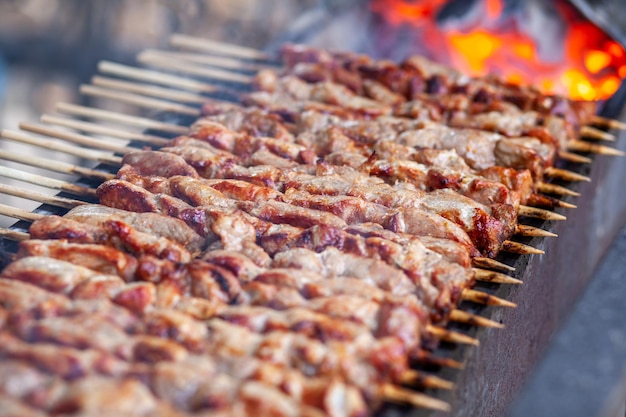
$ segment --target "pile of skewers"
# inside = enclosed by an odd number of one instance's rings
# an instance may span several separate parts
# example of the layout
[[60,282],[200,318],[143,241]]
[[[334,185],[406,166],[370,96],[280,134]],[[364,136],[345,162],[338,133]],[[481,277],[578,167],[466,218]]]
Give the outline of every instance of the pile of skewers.
[[[476,281],[515,285],[521,282],[507,274],[513,268],[494,259],[500,253],[539,254],[543,251],[514,241],[516,236],[555,236],[547,231],[520,223],[524,219],[565,220],[551,209],[576,207],[560,198],[578,193],[548,180],[587,181],[587,177],[555,167],[558,158],[577,163],[591,162],[577,151],[619,155],[616,149],[579,139],[612,140],[611,135],[588,125],[615,126],[614,122],[596,117],[594,103],[581,103],[505,83],[496,77],[470,78],[416,56],[398,64],[289,44],[281,52],[283,67],[257,62],[264,54],[230,46],[226,51],[258,60],[253,63],[194,54],[147,50],[139,59],[156,67],[229,82],[219,86],[174,75],[104,63],[100,70],[135,81],[98,77],[82,92],[195,117],[190,127],[65,104],[58,109],[71,114],[141,126],[153,132],[138,134],[83,121],[44,115],[42,121],[86,132],[130,139],[144,147],[122,146],[80,134],[24,122],[22,129],[82,145],[61,144],[5,130],[2,137],[76,155],[114,167],[113,173],[38,160],[3,151],[2,158],[74,173],[98,183],[97,189],[28,175],[3,168],[0,173],[65,191],[80,198],[29,194],[29,198],[71,210],[63,216],[28,213],[0,205],[3,214],[32,222],[28,234],[5,229],[3,236],[20,241],[18,253],[0,275],[0,407],[23,416],[46,414],[348,416],[369,415],[387,401],[446,411],[449,404],[408,387],[452,389],[451,382],[411,368],[417,362],[456,367],[461,364],[431,354],[437,343],[479,344],[477,340],[444,327],[449,321],[499,328],[501,324],[456,308],[461,301],[509,307],[511,302],[471,289]],[[175,36],[179,43],[213,49],[212,43]],[[206,92],[236,95],[237,103],[208,98]],[[254,75],[206,68],[204,64],[256,71]],[[3,186],[2,193],[24,195],[19,189]],[[246,84],[252,89],[242,93],[231,85]]]

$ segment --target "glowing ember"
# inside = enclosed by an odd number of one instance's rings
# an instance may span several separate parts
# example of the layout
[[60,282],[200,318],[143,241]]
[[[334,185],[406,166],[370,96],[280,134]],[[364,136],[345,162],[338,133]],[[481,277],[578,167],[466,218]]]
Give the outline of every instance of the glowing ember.
[[477,76],[495,73],[514,83],[532,84],[547,92],[567,95],[573,99],[598,100],[610,97],[618,88],[622,79],[626,77],[626,54],[623,48],[604,34],[600,29],[580,16],[569,6],[558,4],[559,15],[566,23],[561,56],[542,57],[536,39],[523,31],[518,21],[510,18],[503,19],[504,7],[502,0],[482,0],[481,17],[468,28],[438,27],[436,17],[448,1],[410,0],[372,0],[371,9],[393,26],[409,25],[413,27],[424,55],[439,62],[449,64],[466,73]]

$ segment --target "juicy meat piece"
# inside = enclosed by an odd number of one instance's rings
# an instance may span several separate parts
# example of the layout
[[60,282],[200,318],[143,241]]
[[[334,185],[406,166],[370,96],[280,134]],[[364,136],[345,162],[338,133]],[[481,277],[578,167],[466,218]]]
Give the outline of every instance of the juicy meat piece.
[[209,205],[218,208],[231,209],[235,208],[235,202],[223,193],[212,187],[206,182],[183,177],[174,177],[170,179],[170,186],[174,195],[194,206]]
[[[451,233],[456,237],[452,239],[468,244],[469,240],[458,227],[439,227],[442,221],[440,216],[459,225],[462,229],[473,237],[472,242],[477,245],[478,249],[490,253],[494,250],[498,250],[502,240],[507,238],[508,230],[502,231],[503,225],[498,220],[491,217],[489,213],[485,211],[486,207],[455,193],[438,190],[433,193],[425,193],[408,190],[399,190],[387,184],[361,185],[350,182],[339,175],[313,176],[305,175],[292,176],[290,181],[286,182],[286,187],[299,189],[315,194],[338,195],[342,194],[356,197],[391,208],[402,208],[388,222],[387,226],[391,231],[418,234],[431,234],[436,237],[450,238]],[[485,238],[479,233],[480,225],[475,222],[474,217],[482,222],[489,221],[495,229],[493,235]],[[422,211],[430,212],[431,216],[421,214]],[[429,226],[438,223],[435,227]]]
[[[177,218],[182,218],[184,212],[191,207],[188,203],[170,195],[175,193],[171,187],[171,181],[164,178],[155,185],[155,181],[143,181],[134,176],[132,177],[126,176],[129,181],[123,180],[110,180],[100,185],[97,190],[101,204],[111,208],[141,213],[155,213]],[[187,224],[199,235],[206,239],[206,244],[213,242],[216,238],[202,225],[189,220]],[[160,191],[167,191],[169,194],[161,194]]]
[[499,165],[520,170],[526,169],[530,171],[534,178],[542,178],[546,160],[550,161],[553,158],[547,159],[550,155],[553,155],[554,149],[542,143],[538,139],[530,138],[525,139],[503,139],[499,141],[494,149],[494,154]]
[[154,175],[164,177],[169,177],[175,175],[183,175],[197,177],[197,172],[186,163],[181,157],[171,153],[156,151],[139,151],[127,154],[123,158],[123,164],[127,164],[132,166],[142,175]]
[[[37,388],[48,382],[49,377],[23,361],[9,360],[4,359],[0,364],[0,393],[4,395],[16,398],[24,397]],[[4,409],[0,405],[0,410]]]
[[31,407],[14,396],[0,393],[0,417],[44,417],[48,414]]
[[[47,216],[34,222],[29,230],[32,238],[41,239],[65,239],[73,243],[96,243],[108,245],[120,250],[126,250],[136,255],[147,253],[177,261],[187,261],[191,259],[190,252],[177,243],[165,238],[158,237],[148,233],[140,232],[123,222],[113,220],[91,219],[87,216],[82,216],[75,220],[67,217]],[[94,220],[96,224],[85,223],[91,220]]]
[[372,222],[385,224],[390,216],[389,210],[385,207],[377,204],[368,202],[358,198],[346,196],[332,196],[316,195],[296,190],[292,188],[286,191],[284,199],[291,204],[307,208],[329,212],[342,219],[348,224],[367,222]]
[[[180,157],[193,169],[197,172],[200,177],[211,178],[215,177],[218,173],[237,161],[232,157],[215,153],[211,150],[204,148],[186,146],[164,147],[161,151],[174,154]],[[176,172],[169,176],[177,175]],[[150,175],[158,175],[158,173],[154,173]]]
[[69,293],[77,285],[86,279],[98,274],[96,271],[68,262],[58,260],[42,256],[30,256],[21,258],[7,266],[2,272],[1,277],[8,278],[32,284],[53,292],[64,293]]
[[283,200],[283,194],[270,187],[261,186],[238,180],[204,180],[200,182],[206,184],[219,191],[229,198],[239,200],[259,202],[270,200]]
[[392,91],[382,84],[373,80],[363,80],[363,89],[366,96],[371,98],[376,101],[381,102],[393,106],[400,104],[405,102],[407,100],[402,96]]
[[297,227],[308,228],[316,225],[342,228],[346,226],[345,222],[332,214],[316,210],[293,206],[289,204],[276,201],[265,201],[267,202],[253,204],[245,202],[240,202],[239,207],[250,214],[263,220],[281,224],[286,223]]
[[54,215],[50,215],[37,220],[33,222],[29,229],[30,236],[34,239],[66,239],[71,242],[82,243],[107,243],[108,237],[104,228],[97,226],[83,223]]
[[47,304],[57,310],[66,310],[71,304],[69,299],[63,295],[50,292],[32,284],[0,276],[0,306],[8,311],[18,311],[27,312],[28,310],[35,309],[39,306]]
[[95,275],[90,277],[89,277],[77,284],[70,293],[69,296],[74,299],[78,299],[91,300],[99,298],[106,298],[113,299],[118,294],[124,290],[125,286],[124,281],[120,278],[114,275]]
[[246,281],[250,281],[255,277],[261,273],[264,269],[255,264],[250,258],[242,254],[234,252],[222,250],[212,250],[204,254],[202,259],[206,261],[224,268],[230,271],[241,280]]
[[480,175],[488,179],[500,182],[506,186],[510,190],[518,194],[520,203],[525,204],[533,193],[534,189],[533,179],[530,170],[516,170],[512,168],[507,168],[498,166],[494,166],[480,172]]
[[263,266],[269,265],[270,259],[263,249],[256,243],[256,231],[253,225],[248,220],[247,216],[240,212],[236,212],[227,214],[225,213],[215,212],[212,216],[212,230],[218,237],[219,235],[222,248],[229,251],[239,252],[249,257],[256,265]]
[[276,254],[273,263],[274,267],[281,267],[298,268],[317,272],[329,278],[334,277],[357,277],[371,283],[384,290],[397,294],[409,294],[415,292],[415,286],[406,275],[382,261],[370,258],[364,258],[342,252],[336,248],[330,247],[319,253],[302,248],[293,249]]
[[455,150],[457,154],[464,158],[470,167],[478,170],[487,168],[496,164],[494,155],[495,145],[503,138],[499,135],[494,133],[486,133],[481,131],[468,129],[453,129],[438,125],[426,125],[423,129],[406,131],[398,136],[397,141],[401,144],[412,147]]
[[93,376],[89,378],[84,378],[70,383],[51,411],[56,414],[70,413],[84,415],[125,415],[135,417],[154,415],[160,406],[148,388],[136,380],[130,378],[121,380],[117,379]]
[[[97,192],[100,204],[113,208],[117,208],[138,213],[144,213],[148,212],[157,213],[172,217],[176,217],[183,210],[189,208],[187,204],[167,194],[153,194],[150,199],[137,199],[135,195],[145,190],[143,188],[128,181],[118,179],[114,179],[105,182],[98,187]],[[155,189],[151,184],[145,184]]]
[[137,268],[137,260],[133,257],[123,252],[110,247],[94,244],[85,244],[71,243],[61,240],[38,240],[33,239],[20,242],[18,254],[18,258],[29,256],[44,256],[65,261],[88,268],[106,274],[117,274],[125,280],[130,281],[134,275]]
[[132,165],[123,165],[118,171],[116,175],[117,179],[128,182],[146,189],[154,193],[171,195],[171,190],[167,178],[153,175],[141,175]]
[[211,109],[209,105],[205,105],[202,112],[206,115],[205,119],[222,124],[231,130],[245,133],[254,136],[262,136],[271,137],[287,141],[293,141],[294,137],[284,125],[281,119],[276,115],[269,115],[259,109],[245,109],[241,111],[241,107],[235,107],[225,111],[221,109]]
[[113,220],[126,223],[131,226],[139,232],[148,233],[177,243],[188,249],[191,252],[199,252],[204,246],[205,240],[190,228],[181,220],[167,216],[154,213],[136,213],[99,205],[84,205],[71,210],[64,217],[70,219],[93,225],[101,225],[106,222]]

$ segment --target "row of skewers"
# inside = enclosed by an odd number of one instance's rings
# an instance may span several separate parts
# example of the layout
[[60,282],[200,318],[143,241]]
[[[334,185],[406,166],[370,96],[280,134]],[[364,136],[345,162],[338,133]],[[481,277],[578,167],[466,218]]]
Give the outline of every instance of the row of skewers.
[[[511,240],[516,236],[550,236],[550,232],[517,223],[520,216],[563,221],[564,216],[545,209],[575,207],[552,196],[575,196],[575,191],[546,182],[547,177],[583,182],[589,178],[553,167],[558,156],[582,164],[590,161],[571,150],[619,155],[613,148],[578,140],[581,135],[612,139],[588,123],[613,123],[593,117],[593,106],[505,84],[496,79],[469,80],[452,71],[417,58],[398,65],[355,55],[291,46],[282,51],[286,66],[282,71],[263,69],[255,77],[201,67],[192,61],[233,66],[237,62],[194,54],[175,62],[169,52],[150,51],[139,58],[155,66],[255,87],[245,92],[169,74],[104,63],[100,69],[127,78],[169,87],[99,77],[82,92],[198,118],[190,127],[66,104],[58,109],[71,114],[153,129],[141,134],[77,120],[45,116],[42,121],[86,132],[128,139],[157,149],[143,150],[37,124],[21,124],[22,129],[99,150],[86,149],[17,132],[2,132],[4,137],[111,165],[116,174],[5,153],[1,157],[94,179],[98,187],[64,183],[3,168],[0,174],[61,189],[71,196],[52,197],[29,193],[30,198],[71,210],[64,216],[37,214],[1,206],[4,214],[34,222],[27,233],[7,229],[3,235],[21,241],[15,260],[0,274],[0,304],[5,321],[0,367],[9,378],[33,378],[40,382],[0,399],[24,412],[111,412],[144,415],[367,415],[387,400],[447,411],[448,404],[402,385],[450,390],[452,383],[411,368],[415,360],[453,367],[460,364],[428,353],[440,341],[477,345],[478,340],[440,327],[450,321],[493,327],[501,324],[456,308],[460,300],[505,307],[513,304],[471,288],[475,280],[517,285],[521,282],[505,274],[513,268],[492,258],[502,251],[527,254],[543,252]],[[236,95],[239,104],[208,98],[206,92]],[[24,191],[4,186],[1,192],[24,196]],[[189,46],[208,44],[176,36]]]

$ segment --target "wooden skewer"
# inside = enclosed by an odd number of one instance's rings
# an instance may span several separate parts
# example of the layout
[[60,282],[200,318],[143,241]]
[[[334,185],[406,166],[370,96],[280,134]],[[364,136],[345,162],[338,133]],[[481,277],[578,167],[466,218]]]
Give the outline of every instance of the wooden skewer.
[[113,89],[153,97],[180,102],[194,104],[203,104],[209,102],[211,99],[201,95],[194,93],[156,86],[148,84],[129,81],[124,81],[95,75],[92,79],[92,84],[100,87]]
[[2,238],[15,241],[21,241],[26,240],[30,238],[30,235],[27,233],[9,229],[4,228],[0,228],[0,238]]
[[148,49],[143,51],[144,54],[154,56],[158,56],[173,60],[182,61],[186,61],[203,65],[207,65],[219,68],[236,70],[251,71],[257,71],[268,68],[276,69],[276,65],[270,65],[256,62],[244,61],[238,59],[221,56],[210,55],[178,52],[167,50]]
[[0,215],[2,215],[16,219],[28,221],[34,221],[45,217],[45,215],[37,213],[29,212],[29,211],[13,207],[0,203]]
[[0,184],[0,193],[26,199],[59,207],[70,209],[80,205],[88,204],[87,203],[77,200],[54,196],[26,189],[4,184]]
[[438,389],[451,390],[455,388],[455,384],[447,380],[434,375],[427,374],[419,371],[413,370],[409,370],[402,375],[400,382],[404,384],[417,385],[432,389]]
[[464,289],[462,293],[462,299],[465,301],[470,301],[475,303],[489,305],[491,306],[508,307],[514,308],[518,306],[514,303],[495,296],[490,294],[475,290],[469,289]]
[[114,174],[98,171],[70,164],[60,161],[55,161],[35,156],[27,156],[7,151],[0,150],[0,159],[20,163],[26,165],[40,168],[55,172],[77,175],[88,178],[93,178],[98,180],[105,181],[114,178]]
[[594,115],[591,119],[591,123],[595,125],[607,128],[613,129],[626,130],[626,123],[616,120]]
[[261,60],[272,60],[272,57],[266,53],[255,49],[233,44],[228,44],[201,38],[192,37],[187,35],[179,34],[175,34],[170,37],[170,44],[176,47],[206,52],[221,53],[227,55],[246,59]]
[[622,151],[617,149],[602,145],[581,141],[570,141],[567,145],[569,150],[597,154],[601,155],[616,156],[625,156],[626,154]]
[[415,355],[414,359],[422,363],[436,366],[452,368],[461,370],[465,368],[464,364],[453,359],[444,357],[439,357],[434,355],[430,352],[423,349],[419,349]]
[[481,257],[477,257],[472,259],[472,263],[474,267],[486,269],[490,269],[500,271],[511,272],[515,271],[515,268],[490,258]]
[[114,122],[126,125],[130,125],[140,127],[146,129],[151,129],[176,134],[184,134],[188,132],[188,127],[161,122],[147,118],[132,116],[114,112],[62,102],[56,105],[57,110],[63,113],[96,119]]
[[543,250],[527,245],[517,242],[507,240],[503,242],[501,249],[502,251],[511,253],[520,254],[531,254],[529,255],[537,254],[541,255],[546,253]]
[[598,129],[591,126],[583,126],[580,131],[581,136],[589,139],[609,141],[615,141],[616,137],[609,133]]
[[228,82],[247,85],[251,84],[253,80],[252,76],[236,73],[230,71],[211,68],[186,62],[174,61],[166,57],[150,55],[141,52],[136,59],[143,64],[148,65],[167,70],[180,72],[186,74]]
[[559,158],[572,162],[577,163],[583,163],[588,164],[592,163],[592,159],[589,158],[581,155],[561,150],[558,154]]
[[516,227],[516,234],[521,236],[530,237],[558,237],[558,235],[554,233],[535,227],[527,225],[517,224]]
[[546,176],[554,178],[558,178],[567,181],[581,181],[590,182],[591,178],[568,170],[551,167],[547,167],[544,172]]
[[80,157],[86,159],[111,164],[117,165],[121,164],[121,158],[104,152],[96,151],[87,149],[50,140],[35,137],[18,132],[3,130],[0,134],[4,138],[20,142],[47,149],[58,151],[63,153]]
[[516,284],[518,285],[523,283],[522,281],[502,273],[482,269],[478,268],[473,268],[475,275],[475,279],[481,281],[496,283],[505,284]]
[[578,207],[577,205],[563,201],[557,200],[556,203],[557,203],[556,207],[570,209],[574,209]]
[[492,328],[504,328],[505,326],[501,323],[491,320],[487,318],[464,311],[462,310],[456,309],[451,311],[449,318],[453,321],[468,324],[474,326]]
[[520,205],[518,211],[518,215],[546,220],[559,220],[559,221],[568,219],[566,217],[557,213],[537,208]]
[[437,338],[443,341],[451,343],[464,344],[478,346],[480,343],[478,339],[474,338],[458,332],[451,331],[447,329],[428,324],[426,328],[428,332]]
[[43,125],[23,122],[19,124],[20,129],[34,133],[36,133],[50,137],[58,138],[66,141],[80,145],[121,154],[124,154],[138,150],[137,148],[124,146],[101,139],[84,135],[56,129]]
[[114,128],[94,123],[81,121],[72,119],[44,114],[41,116],[40,120],[44,123],[66,127],[85,132],[103,135],[126,140],[140,142],[159,147],[168,145],[169,140],[161,137],[143,134]]
[[570,209],[577,208],[577,206],[573,204],[563,201],[559,200],[556,198],[548,196],[541,194],[533,193],[526,202],[526,206],[537,207],[562,208],[566,208]]
[[536,183],[537,192],[538,191],[542,193],[553,194],[563,196],[580,196],[580,193],[576,192],[565,187],[553,184],[541,182]]
[[139,95],[138,94],[122,92],[117,91],[90,85],[80,85],[80,92],[86,95],[110,99],[137,106],[166,112],[170,112],[197,117],[202,114],[199,109],[185,105]]
[[40,175],[30,173],[3,166],[0,166],[0,176],[26,182],[44,187],[65,191],[72,194],[91,198],[95,198],[96,196],[94,189],[50,178]]
[[391,384],[384,384],[382,387],[382,396],[386,401],[403,404],[407,404],[419,408],[423,408],[447,412],[451,410],[450,404],[418,392],[411,391]]
[[165,85],[203,93],[212,93],[223,90],[217,86],[188,78],[160,72],[128,66],[108,61],[101,61],[98,65],[98,70],[103,73],[114,75],[130,79],[161,85]]

